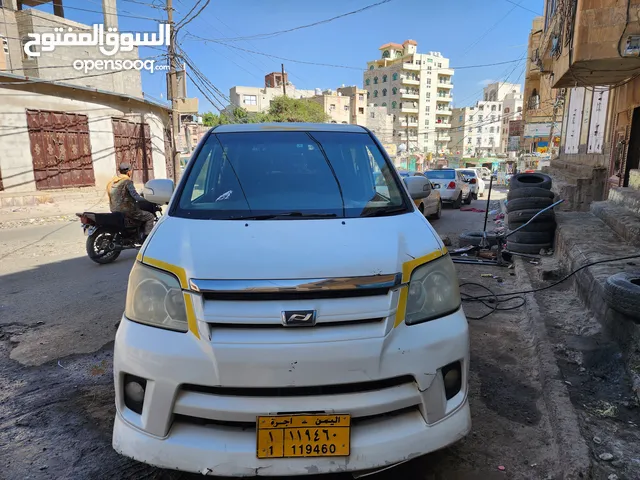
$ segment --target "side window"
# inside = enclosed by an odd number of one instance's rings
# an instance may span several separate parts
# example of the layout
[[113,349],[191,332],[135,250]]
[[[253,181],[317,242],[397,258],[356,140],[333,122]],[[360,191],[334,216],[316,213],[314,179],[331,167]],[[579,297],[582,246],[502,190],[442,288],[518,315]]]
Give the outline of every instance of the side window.
[[194,183],[191,198],[191,202],[195,201],[203,196],[207,190],[209,173],[211,162],[212,152],[210,151],[206,158],[206,159]]

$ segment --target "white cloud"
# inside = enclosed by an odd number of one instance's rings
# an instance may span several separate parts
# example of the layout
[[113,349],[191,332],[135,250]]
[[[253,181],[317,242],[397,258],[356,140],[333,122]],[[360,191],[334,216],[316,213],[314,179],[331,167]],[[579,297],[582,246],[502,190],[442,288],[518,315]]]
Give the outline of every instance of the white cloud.
[[490,84],[495,82],[495,80],[491,79],[485,79],[479,82],[478,81],[478,85],[484,86],[488,86]]

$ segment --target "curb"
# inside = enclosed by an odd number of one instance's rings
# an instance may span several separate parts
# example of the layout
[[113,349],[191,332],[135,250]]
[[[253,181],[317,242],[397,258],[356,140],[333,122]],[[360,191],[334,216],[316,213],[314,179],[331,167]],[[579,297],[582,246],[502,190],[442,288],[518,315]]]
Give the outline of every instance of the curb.
[[[574,480],[590,478],[591,462],[589,450],[580,430],[578,419],[567,389],[555,360],[555,355],[549,340],[545,323],[540,314],[538,304],[533,293],[525,295],[526,301],[527,322],[526,327],[533,340],[539,371],[543,399],[549,412],[551,426],[558,451],[559,464],[563,480]],[[515,263],[523,290],[532,290],[531,280],[522,259],[516,256]]]

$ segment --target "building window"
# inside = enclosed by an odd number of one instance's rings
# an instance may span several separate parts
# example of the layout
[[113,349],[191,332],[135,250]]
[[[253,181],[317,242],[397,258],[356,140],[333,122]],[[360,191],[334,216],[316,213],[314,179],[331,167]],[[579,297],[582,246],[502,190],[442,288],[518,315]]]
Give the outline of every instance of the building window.
[[[3,49],[6,56],[7,55],[9,54],[9,47],[7,38],[1,35],[0,36],[0,37],[2,40]],[[3,0],[0,0],[0,8],[2,8],[3,4]]]
[[345,111],[349,111],[350,107],[349,105],[344,105],[344,109]]
[[428,99],[430,99],[431,95],[430,96],[430,92],[426,92],[425,98]]
[[427,78],[427,85],[431,85],[431,78]]
[[511,111],[510,110],[508,107],[504,109],[504,113],[507,114]]
[[521,112],[522,111],[522,107],[518,107],[517,110],[517,112]]
[[383,107],[387,107],[387,103],[385,102],[383,102],[382,105]]
[[369,68],[369,70],[373,70],[374,69],[374,65],[371,65]]
[[365,85],[369,86],[370,84],[370,80],[368,77],[365,81]]
[[257,105],[257,96],[255,95],[244,95],[243,98],[243,103],[246,105]]
[[437,63],[437,67],[440,68],[442,67],[442,63]]
[[390,58],[390,52],[389,50],[385,50],[382,55],[382,58]]
[[493,125],[491,128],[490,126],[489,133],[494,133],[495,131]]
[[479,115],[478,118],[478,119],[480,122],[483,121],[483,115]]
[[358,110],[358,114],[364,114],[364,107],[359,107]]
[[395,95],[398,93],[398,89],[395,87],[393,87],[392,90],[392,94]]
[[392,81],[393,79],[394,81],[398,79],[398,75],[397,73],[393,73],[392,77]]
[[433,59],[429,58],[427,60],[428,63],[433,63]]
[[374,84],[378,84],[378,77],[376,77],[378,76],[374,77],[373,82]]
[[395,101],[393,101],[391,105],[392,110],[393,109],[396,109],[397,107],[397,102]]
[[496,111],[496,105],[492,105],[491,110],[492,111]]
[[335,111],[336,106],[334,105],[336,104],[330,104],[329,106],[329,110],[331,111]]
[[378,104],[376,103],[375,102],[374,107],[378,107]]
[[473,117],[474,118],[472,114],[470,117],[469,115],[469,120],[470,122],[473,121]]
[[386,88],[382,90],[382,96],[387,96],[387,90]]
[[358,95],[358,99],[360,102],[364,101],[364,93],[363,95],[362,93]]
[[459,117],[459,122],[462,122],[463,121],[463,117],[461,114]]
[[477,127],[477,133],[482,133],[482,127]]
[[382,81],[384,83],[386,83],[388,78],[386,74],[384,76],[383,74]]
[[472,133],[472,127],[469,127],[468,130],[469,133]]
[[373,119],[375,119],[375,112],[371,111],[373,112],[370,112],[370,117]]
[[427,119],[425,119],[425,126],[429,126],[429,120]]
[[492,123],[495,122],[495,115],[491,115],[490,118],[490,119]]
[[378,96],[378,90],[374,90],[373,94],[374,98],[377,98]]
[[430,106],[427,105],[425,108],[425,112],[428,113],[430,112]]
[[502,110],[502,106],[500,103],[498,106],[498,111],[501,111]]

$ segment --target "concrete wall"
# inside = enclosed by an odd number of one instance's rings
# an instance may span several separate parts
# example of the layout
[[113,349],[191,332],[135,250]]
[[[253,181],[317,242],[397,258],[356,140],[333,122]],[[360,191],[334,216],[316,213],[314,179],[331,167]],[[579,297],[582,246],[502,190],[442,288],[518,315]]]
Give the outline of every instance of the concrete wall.
[[[49,80],[56,80],[75,85],[100,89],[105,91],[121,93],[137,97],[142,97],[142,85],[140,72],[136,70],[117,71],[111,70],[100,70],[80,71],[73,68],[73,61],[78,60],[135,60],[139,59],[137,46],[130,52],[119,52],[112,56],[106,56],[99,51],[98,47],[86,46],[59,46],[52,52],[41,52],[40,57],[24,57],[23,62],[26,75]],[[18,25],[19,37],[25,37],[29,33],[53,33],[55,28],[66,26],[72,28],[74,33],[92,31],[90,26],[64,18],[59,17],[34,9],[26,9],[15,13]],[[158,57],[157,64],[163,64],[162,60]],[[19,39],[13,42],[20,45]]]
[[395,144],[396,142],[393,136],[394,126],[393,115],[387,113],[387,108],[379,106],[374,108],[371,103],[368,107],[368,113],[365,126],[370,129],[383,144]]
[[[235,86],[230,88],[230,101],[232,107],[240,107],[245,109],[249,112],[255,113],[268,111],[272,100],[283,95],[283,88],[252,87],[242,86]],[[288,85],[286,89],[287,97],[299,99],[302,98],[310,98],[316,95],[315,90],[305,90],[297,89],[292,85]],[[247,103],[250,99],[246,96],[256,96],[256,104],[254,105]]]
[[322,106],[325,112],[329,115],[331,123],[335,123],[346,124],[350,123],[351,115],[351,97],[334,94],[324,94],[319,96],[314,96],[311,101],[318,103]]
[[[116,172],[116,160],[111,117],[126,117],[132,121],[143,122],[149,123],[152,140],[152,154],[155,178],[166,178],[166,168],[164,134],[164,125],[168,123],[168,114],[153,113],[155,109],[148,109],[142,106],[128,105],[126,101],[117,100],[107,105],[91,99],[90,94],[60,90],[58,95],[46,94],[4,87],[0,87],[0,150],[0,168],[3,178],[4,189],[8,192],[28,192],[36,190],[27,124],[26,109],[61,111],[88,115],[89,120],[90,138],[96,187],[102,188]],[[75,98],[64,98],[71,96]]]

